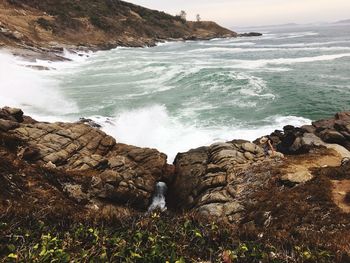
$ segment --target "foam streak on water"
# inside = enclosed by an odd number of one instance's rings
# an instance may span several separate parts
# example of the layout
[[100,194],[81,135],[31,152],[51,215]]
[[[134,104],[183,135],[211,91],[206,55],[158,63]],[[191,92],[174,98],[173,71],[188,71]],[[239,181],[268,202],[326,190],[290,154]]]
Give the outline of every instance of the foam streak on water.
[[[210,41],[163,43],[153,48],[118,48],[110,51],[76,54],[65,50],[65,56],[73,60],[72,62],[58,62],[38,61],[34,63],[25,62],[8,54],[0,53],[0,106],[7,105],[20,107],[37,118],[43,120],[75,120],[81,117],[92,118],[103,126],[104,130],[117,138],[117,141],[140,146],[156,148],[168,154],[171,161],[178,152],[215,142],[240,138],[252,140],[289,124],[298,126],[310,123],[311,119],[319,119],[350,108],[350,29],[345,26],[320,26],[316,27],[279,28],[267,29],[265,35],[261,37],[230,39],[215,39]],[[28,64],[45,66],[54,69],[49,71],[39,71],[23,66]]]

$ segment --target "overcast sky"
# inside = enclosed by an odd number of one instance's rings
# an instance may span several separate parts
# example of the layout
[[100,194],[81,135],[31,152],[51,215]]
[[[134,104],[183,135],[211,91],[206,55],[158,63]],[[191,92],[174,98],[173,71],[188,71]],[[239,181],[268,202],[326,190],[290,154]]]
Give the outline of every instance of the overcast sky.
[[197,13],[200,14],[203,20],[214,20],[228,27],[243,26],[265,25],[272,24],[297,23],[307,23],[327,21],[335,21],[343,19],[350,19],[350,0],[170,0],[125,0],[130,2],[154,9],[161,10],[174,15],[183,9],[188,13],[188,20],[194,20]]

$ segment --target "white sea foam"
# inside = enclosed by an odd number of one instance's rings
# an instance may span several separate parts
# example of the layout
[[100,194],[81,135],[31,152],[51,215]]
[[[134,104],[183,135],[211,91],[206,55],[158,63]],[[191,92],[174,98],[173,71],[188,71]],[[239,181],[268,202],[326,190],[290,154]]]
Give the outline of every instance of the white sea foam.
[[338,44],[346,44],[350,43],[350,41],[346,40],[343,40],[339,41],[334,41],[316,42],[310,42],[296,43],[282,44],[266,45],[262,45],[265,47],[272,47],[270,48],[279,47],[292,47],[290,48],[299,47],[311,47],[324,46],[326,45],[330,47],[331,49],[331,45]]
[[320,34],[316,32],[307,31],[305,32],[296,32],[281,34],[275,39],[286,39],[295,38],[299,38],[307,36],[315,36]]
[[154,105],[152,106],[122,112],[113,118],[100,118],[93,117],[94,120],[103,125],[103,130],[112,135],[120,142],[126,143],[142,147],[150,147],[155,148],[167,154],[170,161],[172,161],[178,152],[188,151],[189,149],[211,144],[215,142],[224,141],[241,138],[242,139],[253,140],[260,136],[268,134],[276,129],[280,129],[285,125],[294,125],[298,126],[310,123],[310,120],[304,118],[291,116],[277,116],[271,117],[265,120],[266,125],[262,127],[252,127],[248,128],[240,127],[238,123],[235,125],[224,127],[203,127],[195,123],[190,123],[184,124],[175,117],[170,116],[164,105]]
[[77,109],[76,105],[71,101],[63,96],[59,91],[57,84],[54,80],[45,77],[45,72],[36,70],[23,66],[25,62],[7,53],[2,52],[0,55],[0,81],[1,79],[0,92],[2,95],[0,98],[0,106],[6,106],[4,105],[23,108],[27,114],[34,114],[35,116],[56,115],[63,114],[78,110]]
[[255,52],[260,52],[283,51],[346,51],[350,50],[350,47],[332,46],[334,47],[307,47],[307,45],[294,46],[282,45],[268,45],[270,46],[260,45],[262,46],[257,45],[256,48],[246,48],[224,47],[226,46],[220,47],[212,47],[192,50],[191,53],[197,53],[199,54],[204,52],[221,53],[219,52],[228,53],[234,53]]
[[269,65],[290,65],[300,63],[316,62],[321,61],[330,61],[346,57],[350,57],[350,53],[341,53],[343,54],[324,55],[309,57],[287,58],[270,59],[250,60],[233,60],[236,64],[232,66],[235,67],[245,69],[255,69],[265,67]]

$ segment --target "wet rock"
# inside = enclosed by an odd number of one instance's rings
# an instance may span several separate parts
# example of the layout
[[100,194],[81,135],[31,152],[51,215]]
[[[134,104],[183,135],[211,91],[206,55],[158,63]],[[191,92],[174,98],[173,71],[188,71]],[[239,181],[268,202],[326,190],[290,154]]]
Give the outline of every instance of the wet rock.
[[97,128],[101,128],[102,126],[91,119],[84,118],[80,118],[78,122],[76,123],[81,123],[86,124],[92,127]]

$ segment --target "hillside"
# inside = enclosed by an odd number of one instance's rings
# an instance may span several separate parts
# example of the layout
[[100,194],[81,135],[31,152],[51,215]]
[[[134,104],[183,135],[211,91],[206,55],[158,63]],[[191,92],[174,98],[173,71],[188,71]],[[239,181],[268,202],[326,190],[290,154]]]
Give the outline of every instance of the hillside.
[[146,45],[151,46],[157,42],[166,40],[207,39],[219,37],[235,37],[236,33],[222,27],[213,22],[194,22],[186,21],[179,17],[149,9],[119,0],[62,0],[0,0],[0,45],[23,47],[49,48],[67,46],[82,46],[92,48],[109,48],[117,46],[128,46],[137,47]]

